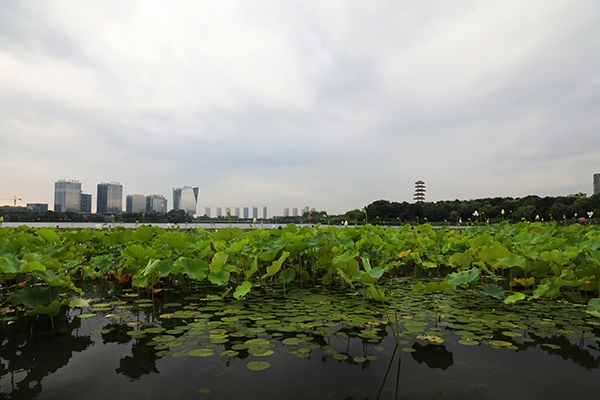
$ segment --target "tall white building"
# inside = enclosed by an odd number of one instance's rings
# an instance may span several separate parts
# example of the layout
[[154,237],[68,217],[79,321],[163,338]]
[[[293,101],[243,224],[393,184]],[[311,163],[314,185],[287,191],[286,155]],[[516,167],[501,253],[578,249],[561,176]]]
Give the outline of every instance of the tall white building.
[[173,190],[173,210],[184,210],[187,215],[193,216],[196,212],[199,187],[183,186],[185,187],[175,188]]
[[593,177],[593,194],[595,195],[600,194],[600,173],[596,173]]

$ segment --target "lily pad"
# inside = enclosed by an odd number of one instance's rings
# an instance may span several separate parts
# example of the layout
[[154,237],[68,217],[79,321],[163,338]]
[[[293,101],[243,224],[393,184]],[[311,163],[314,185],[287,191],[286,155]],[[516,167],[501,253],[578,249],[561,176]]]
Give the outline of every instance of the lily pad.
[[266,369],[270,367],[270,363],[265,361],[250,361],[246,366],[249,370],[256,371],[261,371]]
[[190,356],[197,357],[206,357],[211,356],[214,354],[214,350],[205,348],[201,348],[203,349],[198,349],[190,351],[189,354]]

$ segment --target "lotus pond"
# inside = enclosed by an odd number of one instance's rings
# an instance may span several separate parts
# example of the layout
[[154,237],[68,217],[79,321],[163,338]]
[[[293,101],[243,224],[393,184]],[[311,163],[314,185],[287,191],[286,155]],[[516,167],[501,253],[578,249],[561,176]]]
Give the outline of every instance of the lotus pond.
[[132,230],[56,230],[49,228],[0,228],[0,284],[2,327],[0,334],[0,396],[10,399],[190,399],[457,399],[562,399],[571,395],[583,400],[600,398],[600,305],[597,299],[600,235],[597,226],[558,226],[554,224],[502,224],[459,230],[434,230],[428,226],[387,229],[370,226],[351,228],[308,227],[242,231],[238,229],[173,231],[147,226]]

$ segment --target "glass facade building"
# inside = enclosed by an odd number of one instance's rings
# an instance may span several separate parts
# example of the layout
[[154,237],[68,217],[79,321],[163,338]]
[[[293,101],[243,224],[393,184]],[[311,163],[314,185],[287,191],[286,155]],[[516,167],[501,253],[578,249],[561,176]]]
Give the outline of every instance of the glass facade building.
[[173,189],[173,210],[184,210],[186,214],[192,216],[196,214],[197,203],[199,187],[185,186],[183,187]]
[[101,214],[114,213],[119,214],[123,212],[122,202],[123,198],[123,188],[121,184],[116,182],[110,183],[100,183],[97,187],[97,207],[96,212]]
[[92,206],[92,195],[90,194],[81,193],[80,208],[80,212],[86,214],[91,214]]
[[141,213],[146,212],[147,208],[147,196],[139,194],[132,195],[126,195],[126,213]]
[[155,194],[154,195],[150,195],[146,197],[146,212],[151,213],[167,213],[167,200],[164,196]]
[[54,212],[67,212],[67,211],[80,213],[81,207],[81,182],[74,180],[60,180],[55,182],[54,201]]

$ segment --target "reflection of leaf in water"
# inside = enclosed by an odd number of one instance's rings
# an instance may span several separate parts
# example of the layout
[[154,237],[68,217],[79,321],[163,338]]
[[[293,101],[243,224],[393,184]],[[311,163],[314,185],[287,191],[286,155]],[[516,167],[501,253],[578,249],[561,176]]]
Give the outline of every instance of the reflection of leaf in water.
[[453,363],[453,353],[448,351],[445,346],[441,345],[428,344],[424,346],[417,342],[415,342],[412,347],[415,351],[411,353],[413,359],[419,363],[419,364],[424,363],[430,368],[439,368],[443,370],[449,368]]

